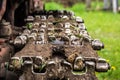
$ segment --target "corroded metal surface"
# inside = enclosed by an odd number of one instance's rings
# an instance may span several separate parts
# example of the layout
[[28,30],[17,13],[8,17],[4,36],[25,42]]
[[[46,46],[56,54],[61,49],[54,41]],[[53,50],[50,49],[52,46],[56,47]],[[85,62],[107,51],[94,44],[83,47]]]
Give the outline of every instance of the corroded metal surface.
[[12,57],[10,56],[13,55],[12,49],[10,45],[3,43],[5,44],[0,44],[0,64],[6,61],[10,61],[8,60]]
[[[10,46],[11,44],[15,50],[16,50],[14,54],[15,54],[6,64],[5,62],[5,67],[10,71],[14,72],[18,76],[19,80],[97,80],[97,78],[95,74],[96,70],[98,72],[105,72],[109,70],[109,65],[106,61],[105,59],[100,58],[96,52],[96,50],[100,50],[102,49],[104,45],[99,40],[95,40],[91,38],[91,37],[88,33],[83,20],[79,17],[75,17],[74,13],[69,11],[61,10],[62,11],[58,10],[52,11],[42,11],[39,15],[33,14],[32,16],[28,16],[25,20],[26,21],[26,25],[25,25],[17,36],[14,36],[14,32],[12,35],[15,37],[9,38],[11,40],[4,41],[6,40],[1,40],[2,44],[7,42]],[[3,53],[5,55],[5,52],[1,52]],[[10,53],[11,52],[6,52],[6,53]],[[10,51],[8,50],[7,50],[5,51]]]

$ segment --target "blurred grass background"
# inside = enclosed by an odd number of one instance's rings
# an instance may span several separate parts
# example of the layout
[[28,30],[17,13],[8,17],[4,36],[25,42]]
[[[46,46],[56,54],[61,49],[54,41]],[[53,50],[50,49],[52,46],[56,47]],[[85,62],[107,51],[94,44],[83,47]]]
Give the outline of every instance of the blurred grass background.
[[[92,37],[93,38],[97,38],[104,42],[105,46],[105,49],[102,50],[98,52],[99,55],[104,58],[109,62],[111,66],[111,70],[110,70],[106,73],[96,73],[99,80],[120,80],[120,75],[119,77],[120,73],[120,14],[116,13],[118,14],[111,13],[113,12],[98,10],[86,11],[85,8],[85,4],[81,3],[75,4],[73,7],[69,8],[65,8],[60,4],[53,2],[48,2],[50,3],[46,3],[46,10],[61,10],[65,9],[74,11],[77,17],[78,16],[79,16],[83,18],[85,22],[85,24],[89,33]],[[95,9],[97,3],[93,2],[95,3],[92,3],[93,9]],[[99,3],[99,7],[103,7],[103,4],[101,3]]]

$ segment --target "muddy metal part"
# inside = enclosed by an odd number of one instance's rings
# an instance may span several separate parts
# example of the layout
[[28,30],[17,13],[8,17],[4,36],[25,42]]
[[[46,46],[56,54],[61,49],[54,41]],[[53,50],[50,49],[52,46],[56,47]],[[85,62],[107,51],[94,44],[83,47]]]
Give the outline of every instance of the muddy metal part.
[[11,26],[9,22],[2,21],[2,23],[0,23],[0,37],[7,37],[11,36],[12,32]]
[[95,50],[98,50],[98,49],[94,48],[95,47],[99,47],[99,49],[99,50],[102,49],[103,45],[99,44],[102,42],[94,40],[93,40],[88,33],[83,20],[79,17],[74,17],[73,12],[65,11],[54,11],[50,10],[52,11],[44,11],[44,14],[42,14],[30,16],[26,19],[26,29],[23,30],[21,34],[14,39],[11,44],[15,46],[22,48],[17,52],[15,54],[7,64],[5,64],[7,70],[15,72],[19,77],[19,80],[97,80],[97,78],[95,74],[95,71],[100,72],[107,72],[110,68],[109,63],[106,62],[106,60],[101,58],[97,55]]
[[0,44],[0,64],[4,62],[9,60],[13,54],[11,46],[7,44],[3,43],[4,44]]
[[0,79],[4,79],[6,71],[3,65],[5,61],[6,62],[9,61],[11,57],[13,54],[11,51],[10,45],[9,45],[5,43],[4,44],[5,40],[4,39],[0,39]]

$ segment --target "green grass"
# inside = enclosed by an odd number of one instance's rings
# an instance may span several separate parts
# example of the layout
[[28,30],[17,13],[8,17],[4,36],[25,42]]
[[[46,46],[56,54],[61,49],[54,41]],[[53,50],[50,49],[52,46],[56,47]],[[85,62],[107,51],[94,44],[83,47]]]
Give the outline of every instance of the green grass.
[[61,10],[65,8],[60,4],[53,2],[49,2],[51,3],[46,3],[45,5],[45,9],[48,10]]
[[[75,5],[71,8],[67,8],[67,10],[71,10],[74,11],[77,16],[81,16],[84,19],[85,23],[85,24],[90,35],[94,38],[98,38],[102,41],[103,41],[105,45],[105,49],[102,50],[98,52],[99,56],[103,57],[103,58],[107,59],[107,60],[110,64],[112,68],[111,69],[111,70],[106,73],[96,73],[99,79],[100,80],[120,80],[120,75],[119,77],[120,73],[120,14],[115,14],[111,12],[96,11],[92,11],[86,12],[85,7],[85,5],[83,4],[77,4]],[[55,3],[52,5],[50,5],[51,3],[47,3],[46,5],[47,10],[52,9],[64,9],[64,7]],[[100,6],[102,5],[101,3]],[[52,7],[47,7],[50,6]],[[54,7],[55,6],[57,7]]]
[[119,17],[120,15],[118,14],[115,15],[115,14],[103,12],[92,12],[86,13],[87,12],[80,14],[77,15],[81,16],[82,16],[82,17],[85,21],[85,23],[87,27],[88,31],[93,38],[98,38],[103,41],[105,45],[105,49],[101,50],[99,53],[100,56],[107,59],[110,63],[112,67],[115,67],[115,70],[111,70],[107,73],[101,74],[101,73],[97,76],[101,79],[99,80],[120,80],[120,75],[119,77],[120,69],[120,53],[119,55],[120,49],[120,24],[119,20],[120,22],[120,17]]

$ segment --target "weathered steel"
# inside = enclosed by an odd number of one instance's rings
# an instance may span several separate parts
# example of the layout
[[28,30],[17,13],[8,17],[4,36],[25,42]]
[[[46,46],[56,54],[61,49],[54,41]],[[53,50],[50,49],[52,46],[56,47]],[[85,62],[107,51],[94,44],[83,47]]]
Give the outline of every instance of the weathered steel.
[[[79,17],[75,17],[73,13],[74,12],[64,11],[66,10],[62,11],[56,10],[54,11],[50,10],[52,11],[42,11],[37,15],[28,16],[25,20],[26,21],[26,25],[21,33],[13,39],[9,41],[8,42],[8,43],[13,45],[15,49],[19,49],[11,59],[8,64],[4,64],[8,67],[5,67],[10,71],[14,72],[18,75],[19,79],[20,80],[97,80],[97,78],[95,74],[96,70],[98,72],[104,72],[108,71],[110,67],[108,63],[103,59],[99,57],[95,50],[99,50],[103,48],[103,44],[98,40],[93,40],[88,33],[83,20]],[[5,42],[3,41],[1,40],[1,42]]]

